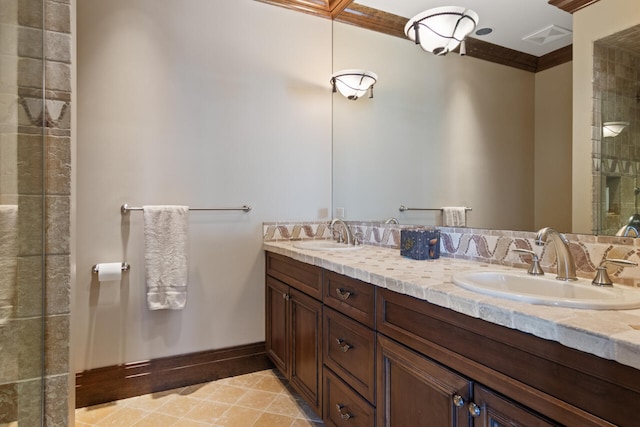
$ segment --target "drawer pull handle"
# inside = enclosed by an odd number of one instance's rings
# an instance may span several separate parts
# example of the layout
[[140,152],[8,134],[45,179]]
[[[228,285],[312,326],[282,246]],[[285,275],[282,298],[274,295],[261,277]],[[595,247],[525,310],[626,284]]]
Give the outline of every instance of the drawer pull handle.
[[339,338],[336,338],[336,340],[338,344],[342,351],[346,353],[348,350],[352,348],[352,346],[344,342],[345,341]]
[[453,399],[454,406],[458,407],[462,407],[465,403],[465,401],[463,397],[458,394],[454,394]]
[[338,404],[336,404],[336,407],[339,414],[342,420],[348,420],[353,417],[352,416],[352,415],[347,412],[343,412],[344,405]]
[[472,417],[477,417],[481,415],[481,410],[479,406],[473,402],[472,401],[469,405],[469,413],[470,413]]
[[336,288],[337,297],[343,301],[345,301],[351,296],[351,292],[347,291],[344,291],[340,288]]

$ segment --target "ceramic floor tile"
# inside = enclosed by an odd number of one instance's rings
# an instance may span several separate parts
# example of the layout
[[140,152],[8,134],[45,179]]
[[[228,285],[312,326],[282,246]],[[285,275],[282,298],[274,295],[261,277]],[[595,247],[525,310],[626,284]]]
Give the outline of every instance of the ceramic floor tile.
[[76,410],[76,427],[120,426],[125,427],[273,427],[316,427],[323,426],[319,419],[290,387],[277,370],[266,370],[250,374],[131,398]]

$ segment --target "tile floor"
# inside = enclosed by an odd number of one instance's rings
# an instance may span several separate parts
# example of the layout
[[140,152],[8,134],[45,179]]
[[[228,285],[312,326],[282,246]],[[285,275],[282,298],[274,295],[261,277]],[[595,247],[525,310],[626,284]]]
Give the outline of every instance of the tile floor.
[[162,427],[166,426],[177,427],[206,426],[225,427],[311,427],[324,426],[320,419],[287,384],[276,370],[266,370],[253,373],[131,398],[89,407],[77,409],[75,413],[75,426]]

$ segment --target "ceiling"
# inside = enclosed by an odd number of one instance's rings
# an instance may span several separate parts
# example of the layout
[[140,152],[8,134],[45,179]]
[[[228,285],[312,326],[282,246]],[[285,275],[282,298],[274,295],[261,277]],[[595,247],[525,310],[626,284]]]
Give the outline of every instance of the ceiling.
[[[489,27],[494,31],[484,37],[473,34],[467,38],[467,55],[473,57],[533,72],[537,72],[570,61],[572,57],[572,13],[600,0],[463,0],[373,0],[256,0],[264,3],[268,3],[354,25],[395,36],[405,38],[404,27],[408,19],[429,8],[447,5],[462,5],[470,8],[480,15],[478,29]],[[535,41],[526,41],[522,39],[542,30],[547,30],[540,35],[533,37]],[[561,32],[568,32],[561,38]]]
[[[483,36],[478,36],[472,33],[470,37],[481,39],[490,43],[529,54],[539,57],[571,44],[572,36],[570,31],[566,32],[562,37],[552,40],[557,34],[572,29],[572,14],[549,4],[547,0],[406,0],[354,0],[355,3],[380,10],[409,19],[421,12],[435,7],[457,5],[468,7],[479,15],[479,22],[476,30],[488,27],[494,29],[490,34]],[[551,30],[552,37],[535,38],[535,42],[522,40],[524,37],[545,29],[553,25],[559,28]],[[538,43],[545,40],[544,44]]]

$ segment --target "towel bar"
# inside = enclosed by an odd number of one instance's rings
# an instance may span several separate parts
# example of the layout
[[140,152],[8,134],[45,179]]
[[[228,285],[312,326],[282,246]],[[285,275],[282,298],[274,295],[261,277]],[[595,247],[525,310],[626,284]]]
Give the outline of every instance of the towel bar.
[[[246,212],[251,211],[252,207],[249,205],[243,205],[242,207],[222,208],[189,208],[190,211],[233,211],[240,210]],[[140,211],[144,210],[143,207],[132,207],[125,203],[121,207],[121,212],[123,215],[127,214],[131,211]]]
[[[399,209],[400,212],[403,212],[413,210],[417,210],[436,211],[442,211],[442,208],[408,208],[403,205],[401,205]],[[470,208],[465,208],[465,211],[472,211],[472,209]]]

